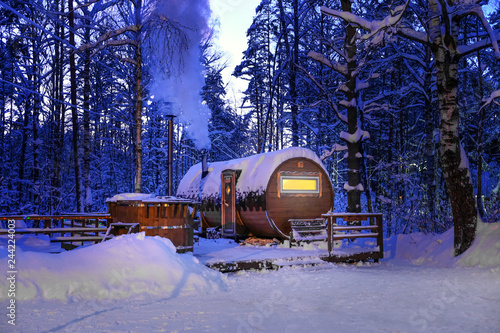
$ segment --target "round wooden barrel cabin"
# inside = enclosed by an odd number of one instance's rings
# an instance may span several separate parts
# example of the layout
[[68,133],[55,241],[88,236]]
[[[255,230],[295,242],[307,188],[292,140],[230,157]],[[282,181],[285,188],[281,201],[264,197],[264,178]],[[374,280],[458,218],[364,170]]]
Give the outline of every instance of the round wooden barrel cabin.
[[177,196],[201,202],[201,218],[202,228],[221,227],[222,236],[242,238],[251,235],[258,237],[288,239],[291,231],[289,219],[314,219],[333,209],[334,200],[332,184],[324,167],[315,153],[305,148],[292,147],[286,149],[228,161],[208,163],[206,177],[202,177],[202,163],[192,166],[182,179],[178,187]]
[[160,236],[170,239],[179,253],[193,251],[193,225],[195,209],[195,202],[186,199],[173,197],[157,197],[151,194],[133,193],[121,193],[107,199],[106,203],[114,223],[140,223],[140,231],[145,231],[146,236]]

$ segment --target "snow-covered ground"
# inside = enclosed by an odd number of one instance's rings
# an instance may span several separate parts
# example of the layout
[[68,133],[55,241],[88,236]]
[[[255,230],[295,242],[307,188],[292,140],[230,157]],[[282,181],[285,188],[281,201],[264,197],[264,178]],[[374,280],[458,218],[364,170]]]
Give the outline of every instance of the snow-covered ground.
[[[0,300],[5,313],[0,321],[0,332],[301,332],[305,331],[316,332],[500,332],[500,223],[479,225],[476,243],[459,259],[452,256],[452,230],[442,235],[427,236],[422,234],[400,235],[386,240],[386,258],[379,263],[362,263],[355,265],[325,263],[321,266],[288,268],[277,271],[255,271],[225,275],[208,269],[192,254],[177,255],[169,241],[140,235],[123,236],[104,243],[57,255],[17,250],[16,327],[8,324],[7,310],[9,282],[4,278],[0,283]],[[7,252],[4,248],[0,253],[0,271],[7,272]],[[230,242],[219,242],[212,254],[233,247]],[[311,248],[298,252],[313,253],[322,249]]]

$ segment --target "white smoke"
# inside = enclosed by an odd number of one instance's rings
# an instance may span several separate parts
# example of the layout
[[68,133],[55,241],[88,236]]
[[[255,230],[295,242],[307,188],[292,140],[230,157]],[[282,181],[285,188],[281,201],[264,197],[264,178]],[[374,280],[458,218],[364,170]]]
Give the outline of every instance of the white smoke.
[[[177,24],[187,36],[187,50],[174,49],[166,61],[165,54],[161,48],[165,46],[158,37],[156,51],[154,45],[149,56],[153,63],[170,62],[167,66],[153,66],[153,81],[149,88],[156,101],[160,100],[173,104],[164,112],[178,116],[178,121],[184,124],[188,135],[194,142],[198,149],[210,148],[210,141],[208,133],[208,125],[210,118],[210,109],[202,102],[201,91],[204,84],[204,69],[200,61],[200,43],[209,33],[208,21],[210,17],[209,0],[164,0],[158,2],[157,13]],[[168,72],[164,69],[168,66]]]

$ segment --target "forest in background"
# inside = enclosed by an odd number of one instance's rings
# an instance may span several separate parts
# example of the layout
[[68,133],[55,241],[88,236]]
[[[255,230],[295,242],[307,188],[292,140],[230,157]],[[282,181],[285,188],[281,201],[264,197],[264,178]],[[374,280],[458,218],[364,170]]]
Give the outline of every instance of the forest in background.
[[[404,2],[354,1],[349,11],[372,21],[402,15],[397,26],[386,27],[383,33],[369,33],[321,13],[319,6],[345,11],[345,1],[284,0],[263,0],[257,8],[253,22],[247,31],[248,47],[233,75],[249,81],[241,105],[229,105],[221,72],[225,68],[224,55],[215,49],[216,28],[206,30],[209,19],[205,1],[188,1],[197,21],[188,25],[169,16],[169,10],[181,1],[132,0],[86,1],[0,1],[1,22],[0,101],[0,213],[5,214],[53,214],[83,211],[105,211],[105,199],[117,193],[137,191],[167,195],[167,122],[175,114],[173,176],[174,189],[191,165],[200,162],[202,148],[208,148],[209,161],[225,160],[295,146],[310,148],[323,158],[336,192],[335,211],[383,211],[388,235],[413,231],[442,232],[453,224],[450,201],[439,159],[439,91],[435,58],[430,47],[401,36],[396,32],[411,29],[427,32],[433,1],[413,1],[401,13],[394,9]],[[493,48],[484,47],[461,57],[457,64],[457,98],[460,140],[468,158],[477,207],[484,221],[496,221],[500,216],[500,104],[488,97],[499,88],[500,66]],[[209,147],[195,137],[200,125],[187,123],[185,113],[176,110],[183,101],[156,98],[158,89],[173,86],[157,84],[170,76],[187,77],[201,65],[203,72],[201,85],[189,85],[195,96],[199,94],[210,111],[208,125]],[[487,40],[490,33],[479,15],[461,15],[457,21],[458,45],[465,46]],[[500,28],[500,6],[487,17],[497,35]],[[349,207],[348,192],[359,192],[360,207]],[[193,64],[192,43],[197,45]],[[348,177],[359,177],[351,185]],[[347,153],[356,148],[356,156]]]

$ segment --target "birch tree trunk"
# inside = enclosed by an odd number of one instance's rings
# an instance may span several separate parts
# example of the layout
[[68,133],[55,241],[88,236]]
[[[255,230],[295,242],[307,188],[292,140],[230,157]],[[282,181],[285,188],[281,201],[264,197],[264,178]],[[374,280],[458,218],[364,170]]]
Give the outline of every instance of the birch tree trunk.
[[[439,149],[441,166],[451,205],[454,223],[454,238],[455,256],[462,253],[473,243],[478,216],[467,156],[460,143],[459,134],[459,112],[457,100],[458,82],[458,65],[460,58],[482,49],[490,47],[494,49],[496,58],[500,60],[500,52],[497,40],[500,38],[500,33],[493,30],[483,13],[479,2],[460,0],[427,0],[428,10],[428,16],[425,21],[426,32],[414,30],[403,24],[396,27],[409,3],[397,7],[391,14],[382,21],[370,21],[352,14],[348,7],[344,5],[347,0],[342,0],[342,12],[322,7],[321,11],[329,15],[341,18],[349,23],[353,23],[367,31],[371,34],[363,38],[370,38],[383,29],[395,28],[396,34],[413,41],[429,46],[434,57],[436,77],[436,84],[439,106]],[[460,21],[470,15],[478,16],[486,30],[488,37],[468,45],[458,45]],[[467,40],[468,36],[462,36],[462,40]]]
[[[458,19],[454,19],[444,22],[440,21],[440,16],[434,16],[430,21],[430,32],[431,49],[435,58],[436,74],[436,84],[438,96],[440,121],[439,126],[439,143],[440,161],[446,186],[448,191],[454,220],[454,241],[455,255],[459,255],[468,249],[474,239],[477,222],[477,212],[467,156],[460,143],[459,134],[459,112],[457,96],[458,88],[458,66],[460,55],[457,49],[458,43]],[[438,13],[439,9],[436,2],[430,0],[430,8],[432,13]]]

